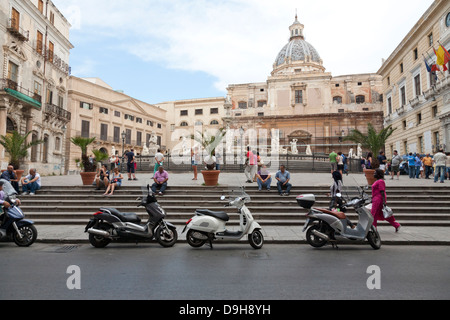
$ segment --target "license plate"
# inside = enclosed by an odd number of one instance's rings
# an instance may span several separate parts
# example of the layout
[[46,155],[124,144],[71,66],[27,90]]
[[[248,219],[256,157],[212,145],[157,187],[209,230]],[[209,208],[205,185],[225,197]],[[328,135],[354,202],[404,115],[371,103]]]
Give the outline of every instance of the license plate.
[[309,224],[310,220],[308,217],[307,219],[304,226],[303,231],[304,232],[305,232]]

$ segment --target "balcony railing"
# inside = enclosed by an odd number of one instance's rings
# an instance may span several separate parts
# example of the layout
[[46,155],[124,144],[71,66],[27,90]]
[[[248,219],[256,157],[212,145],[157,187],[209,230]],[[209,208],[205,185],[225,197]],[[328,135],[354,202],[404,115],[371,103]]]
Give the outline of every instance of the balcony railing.
[[10,79],[0,79],[0,90],[10,89],[18,92],[25,95],[39,103],[41,103],[42,99],[40,95],[20,86],[14,81]]
[[52,104],[48,104],[48,102],[45,107],[45,113],[50,116],[54,117],[58,117],[57,118],[68,122],[71,121],[71,113],[68,111],[58,106]]
[[20,25],[19,21],[13,18],[10,18],[8,22],[7,30],[14,36],[20,40],[21,41],[28,41],[29,39],[29,31],[25,31],[24,29],[20,27]]

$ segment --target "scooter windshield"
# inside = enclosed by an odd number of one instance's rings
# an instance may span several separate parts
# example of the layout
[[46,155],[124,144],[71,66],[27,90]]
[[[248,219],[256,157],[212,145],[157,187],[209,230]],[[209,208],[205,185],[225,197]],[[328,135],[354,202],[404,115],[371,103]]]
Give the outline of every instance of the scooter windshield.
[[14,196],[18,194],[15,189],[14,189],[9,181],[1,179],[1,180],[4,184],[3,185],[3,190],[8,197]]
[[228,190],[227,193],[229,196],[230,200],[235,200],[233,199],[239,198],[244,199],[245,204],[246,203],[251,201],[251,197],[246,193],[244,188],[242,187],[236,187],[238,188],[233,188]]

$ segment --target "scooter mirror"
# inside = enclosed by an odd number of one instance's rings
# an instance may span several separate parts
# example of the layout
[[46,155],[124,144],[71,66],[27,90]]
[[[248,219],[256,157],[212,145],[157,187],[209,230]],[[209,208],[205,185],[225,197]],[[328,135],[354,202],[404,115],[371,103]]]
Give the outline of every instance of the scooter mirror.
[[220,199],[223,201],[227,198],[226,197],[222,195]]
[[340,198],[342,197],[342,194],[340,193],[336,193],[336,196]]

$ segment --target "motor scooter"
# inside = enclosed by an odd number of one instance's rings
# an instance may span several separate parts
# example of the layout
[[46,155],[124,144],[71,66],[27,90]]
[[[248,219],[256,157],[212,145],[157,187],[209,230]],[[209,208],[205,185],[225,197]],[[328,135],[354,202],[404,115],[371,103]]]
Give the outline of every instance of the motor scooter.
[[[331,243],[333,247],[338,248],[337,243],[340,240],[363,241],[367,240],[373,249],[377,250],[381,248],[381,239],[376,227],[373,226],[374,219],[370,211],[371,204],[365,205],[370,200],[363,188],[357,187],[345,187],[343,192],[347,195],[346,200],[342,193],[338,193],[337,197],[342,199],[340,207],[341,211],[331,211],[327,209],[313,208],[315,201],[315,195],[311,194],[304,195],[300,195],[296,198],[297,202],[301,207],[309,210],[307,214],[307,219],[303,229],[306,234],[306,240],[312,246],[318,248],[325,246],[327,243]],[[356,227],[352,226],[344,211],[348,208],[354,208],[359,217],[358,223]],[[352,194],[358,195],[353,198]]]
[[137,207],[144,206],[149,216],[147,224],[141,224],[141,218],[135,213],[123,213],[113,208],[101,208],[98,212],[94,213],[94,217],[90,220],[85,229],[85,232],[89,233],[89,240],[92,246],[99,248],[105,248],[111,241],[122,242],[143,242],[155,239],[162,247],[170,247],[174,246],[178,238],[178,234],[175,225],[165,221],[166,214],[164,210],[158,203],[156,198],[149,185],[142,187],[143,196],[137,199],[140,203]]
[[38,233],[33,221],[25,220],[25,216],[18,203],[20,203],[16,197],[17,193],[11,185],[9,181],[4,180],[0,180],[3,187],[3,191],[5,195],[4,201],[10,205],[8,208],[4,207],[2,211],[0,211],[0,242],[14,241],[17,246],[22,247],[29,247],[36,241]]
[[[214,240],[225,241],[240,241],[244,236],[248,235],[248,240],[251,246],[255,249],[261,249],[264,243],[264,239],[261,226],[255,221],[250,211],[245,204],[251,200],[249,195],[245,192],[243,187],[238,190],[232,190],[228,204],[224,207],[236,207],[238,211],[240,219],[240,227],[238,231],[231,231],[227,230],[227,223],[231,219],[226,212],[216,212],[205,209],[197,209],[194,217],[188,220],[182,233],[187,232],[187,241],[189,245],[195,248],[201,247],[208,241],[211,249],[213,249],[212,243]],[[227,198],[222,195],[221,200],[223,201]]]

